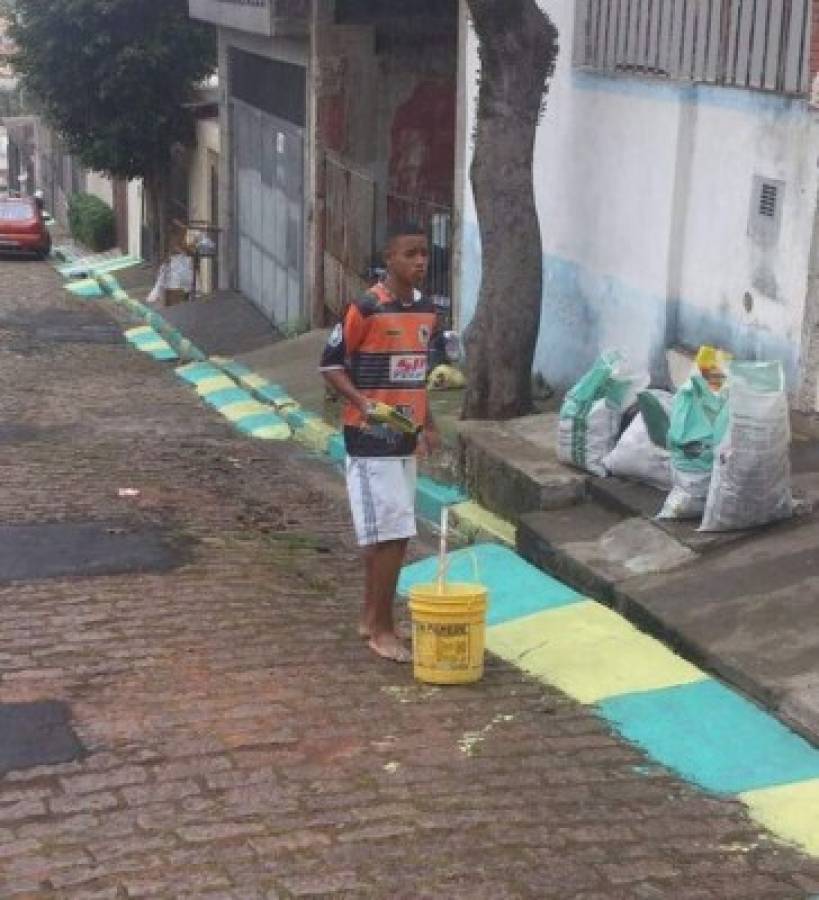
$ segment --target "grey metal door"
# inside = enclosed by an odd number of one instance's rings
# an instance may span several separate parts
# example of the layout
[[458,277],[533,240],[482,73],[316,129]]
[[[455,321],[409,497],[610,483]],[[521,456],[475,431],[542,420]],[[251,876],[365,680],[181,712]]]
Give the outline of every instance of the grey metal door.
[[304,290],[304,134],[302,129],[235,99],[233,109],[238,269],[239,288],[274,324],[297,323],[305,318]]

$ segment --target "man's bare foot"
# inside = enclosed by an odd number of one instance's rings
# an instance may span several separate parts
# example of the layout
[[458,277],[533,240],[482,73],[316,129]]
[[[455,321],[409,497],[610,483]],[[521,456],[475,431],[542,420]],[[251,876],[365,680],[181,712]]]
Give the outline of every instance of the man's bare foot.
[[[410,641],[412,638],[412,631],[410,627],[395,626],[394,635],[400,641]],[[358,628],[358,635],[363,640],[368,640],[372,637],[370,627],[362,623]]]
[[412,661],[412,654],[408,647],[393,634],[385,634],[380,636],[371,638],[368,645],[371,650],[379,656],[383,658],[397,663],[406,664]]

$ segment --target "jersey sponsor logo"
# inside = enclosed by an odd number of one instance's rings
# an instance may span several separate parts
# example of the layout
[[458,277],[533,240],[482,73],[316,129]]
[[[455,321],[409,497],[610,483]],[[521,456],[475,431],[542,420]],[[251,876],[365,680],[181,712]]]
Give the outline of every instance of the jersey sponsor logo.
[[407,355],[393,356],[390,361],[390,381],[399,384],[417,384],[425,382],[427,371],[427,359],[426,355],[415,354]]
[[331,348],[336,348],[340,346],[343,340],[343,328],[341,324],[337,324],[329,336],[328,343]]

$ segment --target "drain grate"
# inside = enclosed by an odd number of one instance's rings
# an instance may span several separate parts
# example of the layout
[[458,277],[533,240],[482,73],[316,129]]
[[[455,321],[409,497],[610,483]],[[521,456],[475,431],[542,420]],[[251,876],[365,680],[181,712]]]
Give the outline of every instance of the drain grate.
[[34,329],[33,334],[34,341],[40,343],[77,343],[108,344],[115,345],[124,343],[124,338],[118,327],[101,324],[91,325],[79,324],[81,325],[39,327]]
[[0,582],[30,581],[73,576],[93,576],[149,572],[167,572],[187,562],[190,542],[171,538],[164,529],[147,527],[130,528],[121,524],[89,523],[61,523],[44,525],[0,526]]
[[28,703],[0,704],[0,777],[14,770],[27,769],[43,765],[52,765],[74,761],[82,757],[86,752],[71,726],[71,715],[69,707],[64,703],[56,701],[38,701]]
[[100,315],[68,310],[51,309],[33,313],[17,312],[6,316],[0,320],[0,329],[7,329],[23,333],[30,343],[73,343],[124,344],[124,338],[117,324],[109,318]]

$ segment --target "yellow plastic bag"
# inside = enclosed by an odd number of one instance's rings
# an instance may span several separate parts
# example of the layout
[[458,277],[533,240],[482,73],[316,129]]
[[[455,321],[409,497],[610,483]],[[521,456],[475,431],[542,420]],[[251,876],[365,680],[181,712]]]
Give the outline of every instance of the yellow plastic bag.
[[702,345],[695,358],[695,363],[711,389],[718,392],[722,387],[727,376],[728,367],[733,358],[732,354],[724,350],[708,345]]

